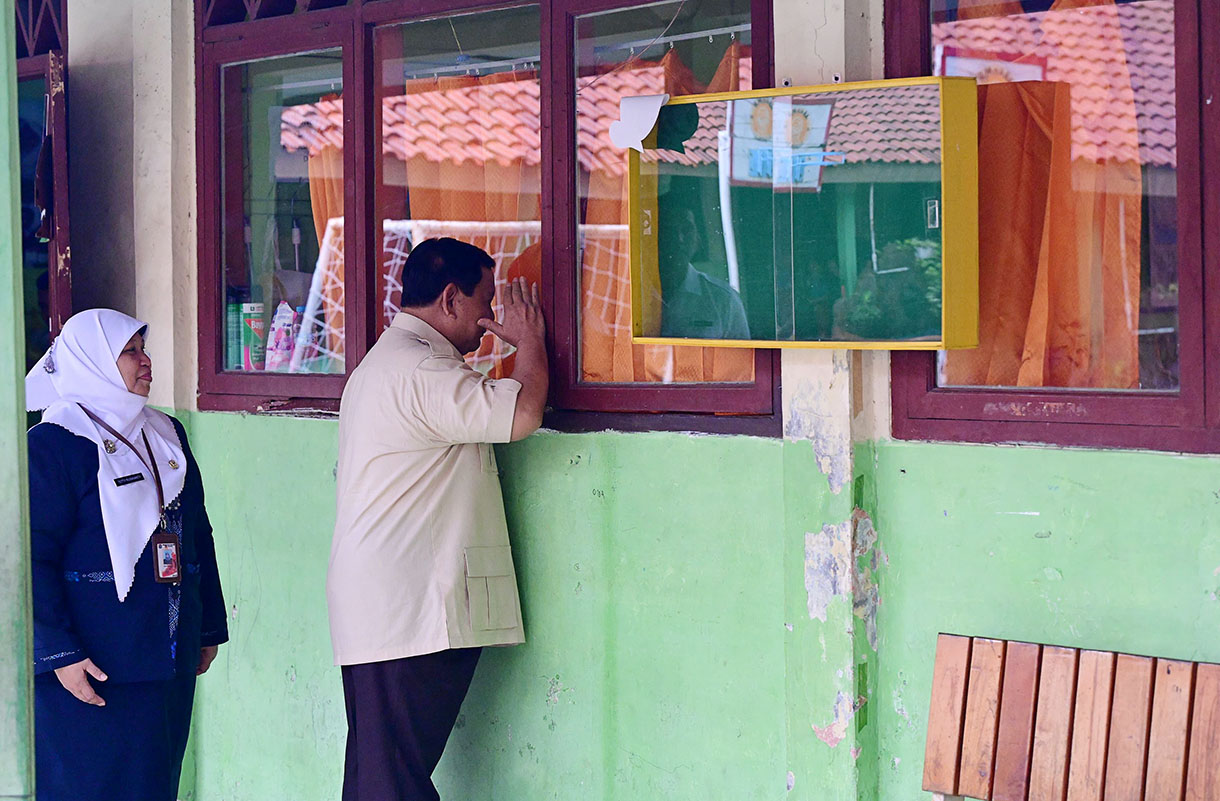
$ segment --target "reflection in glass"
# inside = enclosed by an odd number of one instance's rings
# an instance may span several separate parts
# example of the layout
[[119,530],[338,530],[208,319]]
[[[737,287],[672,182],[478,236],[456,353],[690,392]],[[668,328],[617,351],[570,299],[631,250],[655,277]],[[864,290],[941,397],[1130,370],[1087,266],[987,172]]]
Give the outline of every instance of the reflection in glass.
[[[753,350],[633,345],[626,153],[612,144],[608,133],[611,122],[617,120],[620,97],[666,93],[673,96],[749,89],[753,80],[749,2],[745,0],[678,0],[582,16],[575,21],[577,117],[577,224],[579,255],[579,360],[581,381],[604,383],[740,383],[754,380]],[[665,281],[672,282],[672,314],[699,330],[745,332],[744,308],[721,262],[715,263],[720,216],[695,185],[679,182],[674,191],[690,202],[679,223],[687,233],[670,243]]]
[[[536,5],[422,21],[378,29],[376,43],[381,150],[375,203],[383,235],[378,286],[382,328],[387,327],[400,309],[403,263],[413,244],[431,237],[451,237],[483,247],[496,261],[497,296],[492,307],[501,312],[500,290],[517,275],[541,285],[539,36],[540,20]],[[489,333],[467,360],[474,368],[495,377],[512,373],[512,347]]]
[[738,293],[730,284],[694,267],[693,262],[702,250],[701,226],[697,224],[694,211],[690,206],[672,202],[660,206],[658,219],[660,236],[658,265],[661,294],[661,336],[718,339],[749,339],[750,335],[743,304]]
[[344,207],[342,61],[338,49],[226,67],[222,75],[224,118],[223,190],[225,198],[224,245],[225,337],[224,370],[307,373],[342,373],[344,369]]
[[[38,179],[40,151],[44,143],[46,108],[45,79],[39,78],[18,80],[17,117],[20,151],[21,229],[22,241],[23,295],[27,372],[41,357],[50,345],[49,261],[50,255],[49,244],[38,235],[42,216],[36,201],[35,185]],[[51,175],[43,175],[42,180],[52,180]]]
[[941,355],[940,385],[1173,390],[1178,388],[1178,303],[1174,24],[1173,0],[1020,2],[973,4],[932,0],[932,41],[936,74],[977,76],[980,84],[980,347]]
[[641,156],[641,208],[655,204],[655,239],[645,230],[641,277],[642,331],[643,336],[780,341],[937,341],[941,339],[941,89],[935,84],[817,92],[785,97],[758,97],[663,106],[655,131],[655,144]]

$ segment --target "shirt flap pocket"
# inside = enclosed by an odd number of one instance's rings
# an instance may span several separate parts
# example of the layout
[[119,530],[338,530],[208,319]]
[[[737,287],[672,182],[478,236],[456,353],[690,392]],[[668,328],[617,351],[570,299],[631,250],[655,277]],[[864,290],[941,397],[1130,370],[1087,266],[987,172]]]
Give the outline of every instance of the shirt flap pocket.
[[509,576],[513,575],[513,564],[510,546],[480,546],[465,548],[466,572],[467,577],[488,577]]

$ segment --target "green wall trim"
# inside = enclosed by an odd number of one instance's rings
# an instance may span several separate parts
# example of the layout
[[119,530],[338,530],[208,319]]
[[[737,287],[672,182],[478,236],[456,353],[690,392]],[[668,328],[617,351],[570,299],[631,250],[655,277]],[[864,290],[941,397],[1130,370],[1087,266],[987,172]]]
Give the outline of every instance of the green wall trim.
[[0,344],[0,442],[0,452],[7,455],[0,462],[0,798],[32,798],[34,790],[32,725],[32,658],[28,520],[28,483],[26,453],[26,417],[24,399],[25,344],[20,211],[19,154],[15,44],[15,16],[0,13],[0,97],[5,123],[0,133],[0,160],[4,165],[0,180],[0,315],[3,327]]

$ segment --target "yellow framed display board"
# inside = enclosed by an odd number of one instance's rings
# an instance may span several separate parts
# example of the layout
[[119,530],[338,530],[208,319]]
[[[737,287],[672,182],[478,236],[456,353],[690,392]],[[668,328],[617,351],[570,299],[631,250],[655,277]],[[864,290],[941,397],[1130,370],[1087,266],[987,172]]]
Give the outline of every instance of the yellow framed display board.
[[978,340],[978,164],[976,85],[973,78],[920,78],[685,96],[664,103],[641,151],[629,150],[629,173],[633,342],[735,347],[930,349],[974,347]]

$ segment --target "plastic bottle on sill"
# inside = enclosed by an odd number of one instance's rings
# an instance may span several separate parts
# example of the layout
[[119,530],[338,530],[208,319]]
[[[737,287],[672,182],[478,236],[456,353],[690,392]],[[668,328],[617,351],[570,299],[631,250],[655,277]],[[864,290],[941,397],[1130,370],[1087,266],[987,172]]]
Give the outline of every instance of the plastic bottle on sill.
[[292,358],[295,342],[292,335],[294,313],[292,307],[285,301],[281,301],[277,307],[272,319],[267,338],[266,359],[266,370],[274,372],[288,372]]
[[265,361],[265,332],[264,305],[260,302],[252,302],[242,304],[241,346],[243,369],[249,371],[260,371],[264,369]]
[[293,327],[293,351],[289,369],[291,373],[307,372],[312,357],[309,327],[305,322],[305,306],[297,306],[295,309]]

